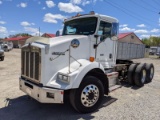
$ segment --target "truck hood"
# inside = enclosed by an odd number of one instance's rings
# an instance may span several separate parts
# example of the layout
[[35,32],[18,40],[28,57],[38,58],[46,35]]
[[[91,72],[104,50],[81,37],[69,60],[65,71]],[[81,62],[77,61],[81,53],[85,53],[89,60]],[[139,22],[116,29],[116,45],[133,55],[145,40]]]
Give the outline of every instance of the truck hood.
[[[71,51],[70,55],[72,56],[70,59],[70,63],[74,62],[75,60],[84,59],[89,59],[90,49],[89,50],[90,45],[90,41],[88,37],[89,36],[79,35],[66,35],[68,36],[63,36],[52,38],[47,39],[49,40],[49,50],[48,54],[43,55],[46,57],[42,57],[42,62],[45,62],[43,63],[42,64],[42,72],[44,76],[43,77],[43,84],[45,84],[46,85],[48,81],[45,81],[45,79],[52,81],[57,79],[56,76],[58,73],[58,71],[62,70],[62,69],[67,67],[69,64],[69,46]],[[79,40],[80,43],[79,47],[75,49],[75,48],[70,47],[71,42],[74,38],[75,39]]]
[[69,46],[70,44],[70,43],[73,39],[77,39],[81,41],[83,39],[84,40],[85,38],[85,41],[88,37],[89,36],[79,35],[66,35],[68,36],[63,36],[52,38],[50,38],[50,45],[52,46],[56,46],[60,44],[64,44],[68,43]]
[[68,41],[72,41],[70,40],[77,39],[86,38],[89,36],[81,35],[67,35],[65,36],[61,36],[52,38],[38,37],[32,37],[28,39],[27,39],[26,43],[30,43],[35,42],[46,44],[51,45],[56,45],[62,43],[60,44],[67,42]]

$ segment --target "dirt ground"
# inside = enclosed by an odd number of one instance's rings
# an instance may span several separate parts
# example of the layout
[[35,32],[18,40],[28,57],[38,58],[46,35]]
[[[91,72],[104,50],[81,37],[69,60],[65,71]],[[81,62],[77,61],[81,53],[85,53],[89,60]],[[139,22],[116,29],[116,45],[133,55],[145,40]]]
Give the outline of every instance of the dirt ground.
[[9,52],[5,52],[5,60],[0,62],[0,120],[63,120],[67,119],[70,120],[83,119],[90,120],[88,119],[103,120],[160,120],[160,63],[160,59],[154,58],[147,58],[136,60],[134,60],[140,62],[153,63],[155,67],[155,73],[154,77],[153,82],[150,83],[141,88],[138,88],[133,86],[123,85],[123,87],[115,91],[110,93],[109,97],[104,97],[103,104],[96,112],[88,114],[79,114],[72,108],[68,102],[64,104],[42,104],[30,98],[22,92],[19,89],[20,63],[20,49],[14,49]]

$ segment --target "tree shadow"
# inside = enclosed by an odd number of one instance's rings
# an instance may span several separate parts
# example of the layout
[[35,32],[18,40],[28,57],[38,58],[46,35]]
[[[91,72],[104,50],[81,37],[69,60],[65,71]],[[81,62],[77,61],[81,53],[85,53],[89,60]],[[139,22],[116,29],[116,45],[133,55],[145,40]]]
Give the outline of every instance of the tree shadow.
[[[6,107],[0,108],[0,119],[3,120],[62,120],[66,119],[70,120],[83,119],[87,120],[95,118],[96,117],[91,114],[93,113],[85,114],[81,114],[75,111],[71,106],[69,102],[70,101],[67,101],[63,104],[44,104],[40,103],[26,95],[14,99],[6,98],[5,103],[6,103],[5,106]],[[102,106],[98,109],[100,109],[103,107],[105,107],[116,101],[117,99],[110,97],[108,97],[104,96],[104,98],[102,102]],[[94,112],[98,112],[100,110],[98,110]]]

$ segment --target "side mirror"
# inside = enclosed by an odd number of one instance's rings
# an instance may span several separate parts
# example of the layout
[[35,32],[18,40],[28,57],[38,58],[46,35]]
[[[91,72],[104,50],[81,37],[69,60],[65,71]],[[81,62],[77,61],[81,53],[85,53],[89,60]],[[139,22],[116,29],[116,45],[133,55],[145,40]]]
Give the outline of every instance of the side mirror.
[[80,43],[78,39],[74,39],[71,41],[71,45],[69,46],[73,46],[71,47],[75,48],[79,47]]
[[117,38],[118,32],[118,28],[119,24],[117,23],[112,23],[111,38],[111,40],[115,40],[114,41],[118,40],[118,36]]
[[56,37],[60,36],[60,32],[59,29],[56,33]]

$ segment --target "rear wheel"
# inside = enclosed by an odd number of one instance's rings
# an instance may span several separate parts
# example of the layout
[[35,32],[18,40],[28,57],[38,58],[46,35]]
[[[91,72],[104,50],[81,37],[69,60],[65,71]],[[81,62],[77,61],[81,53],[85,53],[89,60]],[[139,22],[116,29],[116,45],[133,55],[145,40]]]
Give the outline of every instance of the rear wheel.
[[77,89],[71,90],[70,95],[70,101],[72,105],[78,112],[83,113],[87,113],[95,111],[100,105],[104,95],[104,90],[103,86],[101,82],[98,78],[91,76],[87,76],[87,78],[86,76],[80,85],[81,86]]
[[147,74],[146,79],[146,83],[148,83],[152,81],[154,74],[154,67],[152,63],[150,64],[146,64],[146,70]]
[[127,80],[129,84],[133,85],[134,83],[134,78],[135,72],[137,65],[138,64],[131,64],[129,67],[127,75],[128,80]]
[[147,75],[145,67],[146,64],[139,64],[136,69],[135,71],[135,75],[134,79],[135,85],[140,86],[138,87],[142,87],[146,81],[146,73]]

